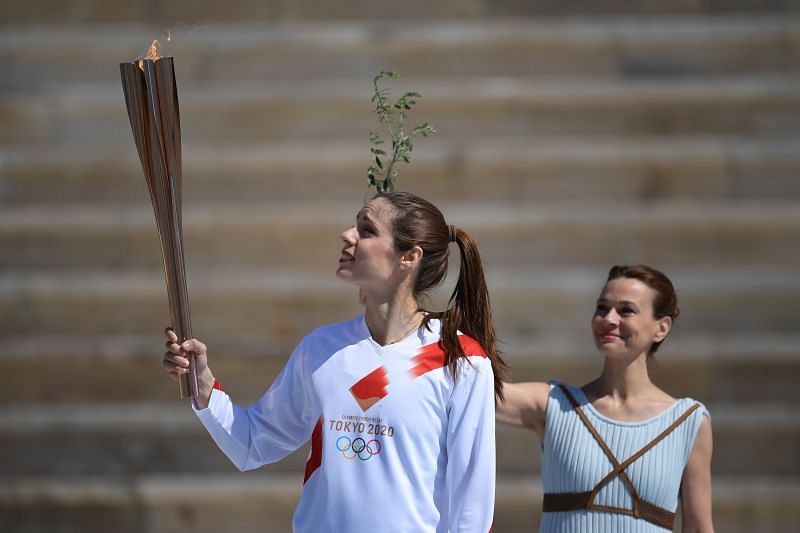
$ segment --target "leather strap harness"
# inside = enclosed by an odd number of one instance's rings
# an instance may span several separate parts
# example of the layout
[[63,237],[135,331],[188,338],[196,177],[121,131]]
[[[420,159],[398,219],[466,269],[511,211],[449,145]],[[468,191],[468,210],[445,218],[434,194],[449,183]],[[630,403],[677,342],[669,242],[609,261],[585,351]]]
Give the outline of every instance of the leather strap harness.
[[[580,510],[597,510],[627,515],[644,520],[664,528],[672,530],[674,523],[675,513],[641,499],[625,471],[627,467],[641,457],[672,432],[690,416],[701,405],[696,403],[685,412],[661,433],[641,449],[626,460],[620,463],[587,418],[583,410],[573,396],[565,386],[559,385],[583,423],[588,429],[614,467],[591,491],[578,493],[554,493],[544,494],[543,507],[543,512],[558,512]],[[634,508],[630,509],[599,505],[594,503],[599,490],[618,475],[632,495]]]

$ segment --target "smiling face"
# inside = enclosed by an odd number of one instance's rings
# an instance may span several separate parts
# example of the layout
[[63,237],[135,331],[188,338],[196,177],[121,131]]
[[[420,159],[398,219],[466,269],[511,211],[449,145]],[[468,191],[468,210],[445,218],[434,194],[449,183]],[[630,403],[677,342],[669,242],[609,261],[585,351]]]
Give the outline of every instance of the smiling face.
[[378,198],[365,205],[357,215],[356,224],[342,233],[341,238],[344,243],[337,270],[337,277],[365,289],[373,289],[387,286],[400,273],[404,254],[395,249],[388,208],[385,200]]
[[633,278],[615,278],[607,282],[597,301],[597,306],[591,323],[594,341],[599,351],[605,356],[627,356],[636,357],[649,352],[653,344],[663,340],[669,332],[672,322],[670,316],[658,319],[654,316],[653,305],[655,291],[643,282]]

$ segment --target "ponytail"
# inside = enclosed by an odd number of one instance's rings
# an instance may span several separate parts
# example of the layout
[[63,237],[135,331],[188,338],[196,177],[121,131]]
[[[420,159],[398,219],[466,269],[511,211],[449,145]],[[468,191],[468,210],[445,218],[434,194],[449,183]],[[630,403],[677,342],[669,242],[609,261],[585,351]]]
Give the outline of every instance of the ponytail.
[[413,290],[418,300],[421,295],[440,284],[446,275],[449,256],[449,243],[453,242],[459,247],[460,267],[457,283],[448,303],[448,308],[442,312],[427,312],[422,324],[427,327],[432,319],[441,319],[441,342],[447,365],[456,380],[458,360],[466,355],[458,339],[458,330],[474,339],[485,351],[491,363],[494,375],[494,387],[496,400],[503,401],[503,381],[506,381],[507,366],[497,349],[488,290],[485,279],[483,266],[477,245],[468,233],[445,222],[444,216],[433,204],[412,194],[403,192],[379,193],[374,197],[384,199],[388,203],[395,246],[398,250],[408,250],[415,246],[422,247],[423,255]]
[[507,380],[507,365],[496,347],[496,335],[493,323],[489,294],[480,253],[476,244],[469,234],[456,227],[455,232],[455,241],[460,251],[460,269],[457,283],[449,301],[447,310],[441,313],[442,328],[441,338],[448,365],[455,379],[458,359],[465,356],[464,350],[458,340],[457,330],[475,339],[483,347],[490,360],[494,376],[495,397],[500,402],[504,401],[503,382]]

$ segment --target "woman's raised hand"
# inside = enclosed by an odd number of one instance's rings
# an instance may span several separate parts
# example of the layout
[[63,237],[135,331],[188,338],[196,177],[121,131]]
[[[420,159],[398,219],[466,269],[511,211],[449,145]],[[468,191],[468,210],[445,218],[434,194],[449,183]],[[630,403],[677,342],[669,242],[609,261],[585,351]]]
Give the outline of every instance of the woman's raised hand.
[[167,350],[164,355],[164,359],[163,364],[165,371],[177,380],[178,375],[188,373],[189,371],[189,353],[194,354],[197,374],[200,376],[207,367],[206,345],[195,339],[190,339],[186,341],[181,345],[178,344],[178,338],[172,328],[167,328],[165,332],[167,339],[166,346]]
[[173,379],[177,380],[179,375],[189,373],[189,354],[194,354],[196,370],[198,380],[199,398],[195,398],[195,405],[201,409],[206,407],[215,381],[208,367],[207,358],[207,348],[205,344],[196,339],[190,339],[178,345],[178,337],[169,326],[165,331],[167,340],[165,344],[167,349],[164,355],[163,368]]

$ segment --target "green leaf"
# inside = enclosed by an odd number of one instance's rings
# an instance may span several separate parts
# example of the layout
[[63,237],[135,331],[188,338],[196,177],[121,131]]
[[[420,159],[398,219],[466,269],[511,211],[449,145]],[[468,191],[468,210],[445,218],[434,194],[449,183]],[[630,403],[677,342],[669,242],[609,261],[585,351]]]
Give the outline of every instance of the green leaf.
[[416,135],[420,134],[426,137],[430,134],[437,132],[428,122],[415,126],[412,130],[412,134]]
[[373,162],[368,169],[368,181],[371,187],[374,186],[378,192],[386,192],[395,190],[394,180],[398,174],[399,162],[410,164],[410,154],[413,150],[412,135],[419,135],[426,136],[436,131],[430,124],[426,122],[413,127],[411,133],[407,134],[404,126],[408,113],[417,103],[417,99],[423,97],[420,93],[413,91],[406,92],[394,102],[390,102],[388,98],[391,93],[390,88],[381,87],[381,79],[399,79],[400,75],[396,71],[382,70],[373,79],[374,89],[371,101],[374,105],[374,112],[378,117],[378,123],[386,125],[391,140],[392,152],[378,148],[384,142],[377,132],[371,131],[369,135],[370,145],[370,152]]

